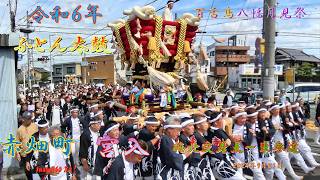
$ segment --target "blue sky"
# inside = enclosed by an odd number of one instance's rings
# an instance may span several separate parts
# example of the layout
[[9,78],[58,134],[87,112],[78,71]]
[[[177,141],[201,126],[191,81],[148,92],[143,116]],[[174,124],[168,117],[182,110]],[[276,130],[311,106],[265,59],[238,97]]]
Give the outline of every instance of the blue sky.
[[[157,9],[164,6],[168,0],[159,0],[157,1],[151,0],[79,0],[18,0],[18,5],[16,19],[16,25],[26,25],[25,19],[26,11],[32,12],[37,6],[41,6],[44,11],[48,14],[58,4],[62,10],[72,12],[78,5],[82,5],[81,13],[83,17],[87,12],[88,4],[99,5],[99,11],[103,16],[97,19],[97,23],[93,24],[91,19],[82,18],[82,21],[77,23],[71,20],[71,14],[68,20],[59,18],[61,23],[57,24],[51,19],[44,19],[41,24],[34,22],[36,32],[31,35],[31,37],[39,37],[48,39],[50,33],[53,39],[62,32],[69,33],[80,33],[91,34],[101,29],[98,34],[109,34],[111,29],[103,29],[108,23],[122,17],[123,10],[128,9],[134,6],[141,6],[153,2],[151,5]],[[263,4],[262,0],[190,0],[181,0],[174,5],[174,13],[177,13],[178,17],[187,12],[196,13],[194,9],[199,8],[210,9],[213,2],[213,7],[217,8],[219,14],[218,19],[210,19],[207,22],[208,12],[205,12],[200,27],[214,37],[227,37],[233,34],[246,34],[247,44],[251,46],[250,54],[254,54],[254,42],[257,37],[261,37],[262,23],[262,19],[256,19],[242,20],[238,17],[231,19],[220,18],[224,15],[224,9],[230,7],[235,15],[243,8],[249,13],[254,8],[262,8]],[[302,19],[294,18],[287,20],[277,19],[276,30],[280,33],[276,40],[276,47],[282,47],[302,49],[308,53],[320,57],[320,4],[319,0],[309,0],[305,1],[297,0],[278,0],[277,15],[279,16],[283,8],[289,7],[289,13],[293,14],[297,7],[303,7],[307,15]],[[0,0],[0,7],[3,11],[0,11],[0,33],[9,33],[9,25],[8,0]],[[55,56],[55,61],[59,62],[71,60],[80,60],[81,56]],[[62,45],[68,45],[75,38],[76,34],[62,34],[63,40]],[[206,36],[202,38],[202,43],[208,45],[214,42],[212,37]],[[197,36],[196,43],[200,42],[201,36]],[[34,58],[44,55],[35,53]],[[81,34],[84,38],[89,36]]]

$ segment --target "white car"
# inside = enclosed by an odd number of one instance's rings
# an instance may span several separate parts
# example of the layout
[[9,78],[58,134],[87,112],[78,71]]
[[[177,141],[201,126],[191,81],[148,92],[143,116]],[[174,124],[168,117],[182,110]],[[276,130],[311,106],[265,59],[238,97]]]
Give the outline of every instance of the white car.
[[294,89],[293,86],[289,86],[286,90],[287,98],[287,100],[291,102],[296,100],[298,96],[302,97],[304,100],[305,101],[311,103],[316,103],[316,98],[319,96],[320,92],[320,83],[305,83],[301,84],[295,84]]

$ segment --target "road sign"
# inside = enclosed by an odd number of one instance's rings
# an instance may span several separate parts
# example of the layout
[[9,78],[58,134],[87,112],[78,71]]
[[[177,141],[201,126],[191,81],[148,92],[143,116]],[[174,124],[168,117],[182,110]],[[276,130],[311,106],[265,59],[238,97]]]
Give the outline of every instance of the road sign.
[[88,66],[88,61],[82,61],[81,64],[81,66]]

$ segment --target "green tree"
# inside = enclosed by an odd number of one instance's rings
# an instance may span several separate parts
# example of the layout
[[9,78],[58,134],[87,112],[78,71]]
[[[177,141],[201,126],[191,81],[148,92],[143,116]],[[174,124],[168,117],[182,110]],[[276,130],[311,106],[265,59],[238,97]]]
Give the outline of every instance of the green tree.
[[313,77],[312,71],[314,67],[311,63],[302,63],[302,65],[298,67],[296,71],[296,75],[301,77],[308,78],[309,78]]

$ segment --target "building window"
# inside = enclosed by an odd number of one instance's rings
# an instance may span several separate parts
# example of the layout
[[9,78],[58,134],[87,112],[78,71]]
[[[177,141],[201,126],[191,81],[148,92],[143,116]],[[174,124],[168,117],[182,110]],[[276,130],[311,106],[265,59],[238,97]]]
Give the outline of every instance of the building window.
[[215,51],[211,51],[209,54],[209,56],[212,56],[210,57],[215,56]]
[[58,74],[62,74],[61,71],[63,69],[59,68],[54,69],[56,70],[55,73]]
[[75,74],[75,67],[67,67],[67,74]]
[[97,67],[92,65],[90,65],[89,68],[90,70],[95,71],[97,70]]

